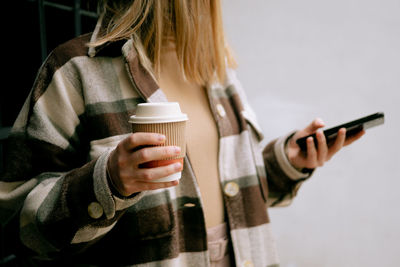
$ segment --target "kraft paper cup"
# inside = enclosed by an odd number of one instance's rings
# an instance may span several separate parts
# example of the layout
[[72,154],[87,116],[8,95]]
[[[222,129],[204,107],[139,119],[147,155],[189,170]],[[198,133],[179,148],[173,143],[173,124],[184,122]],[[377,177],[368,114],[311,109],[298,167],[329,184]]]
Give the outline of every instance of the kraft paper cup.
[[[147,162],[139,166],[143,168],[150,168],[168,165],[172,163],[179,162],[183,165],[183,161],[186,153],[186,123],[188,119],[187,115],[181,112],[179,103],[175,102],[165,102],[161,103],[142,103],[137,105],[136,114],[130,117],[129,121],[132,125],[132,132],[146,132],[157,133],[165,135],[166,139],[164,144],[159,146],[178,146],[181,148],[181,152],[178,156],[155,161]],[[181,178],[181,172],[179,172],[159,179],[153,180],[151,182],[165,182],[177,180]]]

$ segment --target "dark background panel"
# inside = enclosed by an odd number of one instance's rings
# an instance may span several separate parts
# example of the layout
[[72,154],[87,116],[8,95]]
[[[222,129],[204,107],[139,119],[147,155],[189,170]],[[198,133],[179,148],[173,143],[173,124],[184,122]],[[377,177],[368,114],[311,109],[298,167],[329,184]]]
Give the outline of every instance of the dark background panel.
[[[60,44],[80,34],[93,31],[97,20],[97,0],[11,0],[2,2],[2,9],[3,13],[0,17],[0,21],[2,28],[2,69],[1,73],[2,83],[0,90],[0,175],[4,168],[4,154],[8,151],[5,142],[10,130],[31,89],[41,64],[51,50]],[[13,253],[13,242],[6,241],[5,237],[9,229],[4,228],[4,222],[0,222],[0,266],[21,266],[21,262]]]

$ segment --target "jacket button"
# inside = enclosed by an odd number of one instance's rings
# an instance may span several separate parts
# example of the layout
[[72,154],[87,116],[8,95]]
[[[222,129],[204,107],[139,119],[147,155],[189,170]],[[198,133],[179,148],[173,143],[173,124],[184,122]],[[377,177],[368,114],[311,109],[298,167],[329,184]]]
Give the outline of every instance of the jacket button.
[[243,266],[246,267],[254,267],[254,265],[252,261],[248,260],[247,260],[243,262]]
[[88,213],[91,218],[96,219],[100,218],[103,214],[103,209],[101,205],[97,202],[93,202],[89,204],[88,209]]
[[227,183],[224,187],[224,192],[227,196],[232,197],[236,196],[238,194],[239,190],[239,185],[237,183],[233,182],[231,182]]
[[221,117],[225,117],[226,116],[226,112],[223,106],[221,105],[223,104],[217,104],[216,107],[218,113]]

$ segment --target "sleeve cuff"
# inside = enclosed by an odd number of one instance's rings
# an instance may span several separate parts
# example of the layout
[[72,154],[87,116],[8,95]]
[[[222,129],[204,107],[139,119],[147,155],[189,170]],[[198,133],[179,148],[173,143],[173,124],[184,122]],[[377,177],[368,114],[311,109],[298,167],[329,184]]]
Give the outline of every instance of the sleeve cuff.
[[304,173],[297,170],[289,161],[285,152],[285,144],[289,137],[290,138],[293,134],[294,133],[290,133],[290,134],[280,138],[277,140],[274,146],[274,150],[278,163],[287,176],[293,180],[298,180],[306,178],[311,174],[308,173]]
[[93,176],[94,186],[94,190],[96,198],[102,207],[107,218],[110,219],[114,217],[116,211],[125,209],[135,204],[144,196],[145,192],[141,192],[130,198],[120,198],[114,195],[111,190],[108,182],[107,175],[107,162],[112,150],[113,149],[109,149],[99,157],[95,165],[94,170]]

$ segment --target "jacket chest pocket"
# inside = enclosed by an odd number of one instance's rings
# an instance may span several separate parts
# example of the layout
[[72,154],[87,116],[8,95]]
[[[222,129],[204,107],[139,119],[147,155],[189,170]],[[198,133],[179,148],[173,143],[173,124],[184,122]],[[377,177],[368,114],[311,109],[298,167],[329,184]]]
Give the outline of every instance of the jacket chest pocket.
[[251,113],[247,111],[243,111],[242,114],[248,126],[250,142],[254,161],[256,168],[259,181],[260,188],[264,202],[266,203],[268,198],[268,193],[267,172],[266,174],[264,159],[262,154],[262,150],[261,141],[263,140],[264,136],[262,132],[261,128],[257,122],[256,118]]
[[242,115],[246,122],[249,127],[249,130],[251,134],[252,143],[254,142],[258,143],[262,141],[264,137],[264,135],[261,128],[258,123],[256,117],[255,119],[255,115],[252,115],[250,111],[244,110],[243,112],[242,110]]

